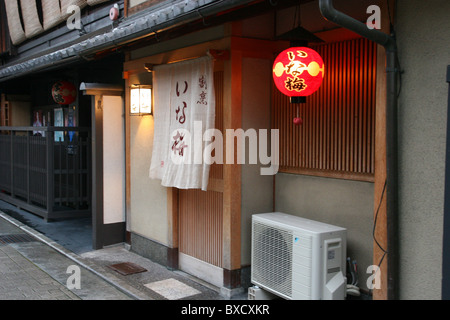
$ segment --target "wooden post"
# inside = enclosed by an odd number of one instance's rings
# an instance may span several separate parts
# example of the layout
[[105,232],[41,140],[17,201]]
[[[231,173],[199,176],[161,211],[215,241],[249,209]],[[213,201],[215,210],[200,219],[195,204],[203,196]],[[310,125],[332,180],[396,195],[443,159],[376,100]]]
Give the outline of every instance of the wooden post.
[[[238,163],[224,165],[223,223],[223,267],[230,271],[240,269],[241,265],[240,257],[241,253],[240,247],[241,245],[241,167]],[[230,93],[224,95],[229,97],[229,100],[224,103],[224,129],[236,129],[241,127],[241,106],[242,100],[241,96],[242,84],[242,52],[232,48],[231,55],[231,66],[227,69],[230,72],[229,79],[231,79],[231,87],[224,88]]]
[[168,253],[167,266],[172,269],[178,269],[179,265],[178,266],[179,234],[179,210],[178,206],[179,200],[179,190],[176,188],[167,188],[167,202],[168,234],[168,246],[169,244]]
[[54,180],[53,176],[54,172],[54,153],[52,134],[51,136],[48,131],[46,137],[47,157],[46,161],[47,165],[47,206],[46,215],[44,218],[46,221],[52,218],[53,209],[54,195]]
[[[387,95],[386,90],[386,55],[385,50],[382,46],[378,45],[377,54],[377,68],[376,109],[375,132],[375,172],[374,195],[374,233],[373,256],[373,264],[379,267],[379,278],[377,277],[380,281],[380,286],[378,290],[376,287],[372,290],[374,300],[388,300],[387,279],[388,272],[387,267],[389,258],[387,253],[387,224],[386,215],[387,211],[386,200],[386,190],[385,186],[386,180],[386,99]],[[381,15],[382,19],[381,27],[384,32],[389,32],[390,27],[389,16],[393,17],[393,12],[389,15],[387,6],[383,6]],[[390,0],[390,9],[394,8],[393,1]]]
[[93,249],[99,249],[103,248],[103,235],[102,231],[103,221],[103,100],[101,95],[93,95],[92,98],[92,192],[93,190],[92,199],[92,215],[93,237]]

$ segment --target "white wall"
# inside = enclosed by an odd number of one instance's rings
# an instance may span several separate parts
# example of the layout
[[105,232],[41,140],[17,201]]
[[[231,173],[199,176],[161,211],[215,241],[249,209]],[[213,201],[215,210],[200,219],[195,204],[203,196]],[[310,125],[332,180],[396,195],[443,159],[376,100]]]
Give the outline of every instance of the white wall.
[[400,299],[441,299],[443,219],[447,106],[448,88],[446,81],[446,69],[450,62],[450,1],[446,0],[423,1],[419,0],[398,0],[396,27],[399,51],[399,59],[403,72],[399,105],[399,181],[400,265]]
[[[258,133],[260,129],[270,129],[271,86],[270,78],[271,74],[272,62],[269,60],[247,58],[242,59],[242,129],[245,131],[249,129],[255,129]],[[260,174],[260,167],[268,167],[268,165],[261,165],[258,158],[258,164],[249,164],[248,155],[245,162],[242,166],[241,209],[241,264],[245,266],[251,264],[251,215],[254,214],[272,211],[273,205],[273,176]],[[246,145],[247,155],[249,149],[247,140]],[[261,137],[258,134],[258,142]],[[270,135],[268,141],[270,142]]]
[[168,246],[167,194],[166,188],[161,186],[160,180],[153,180],[149,178],[149,170],[151,159],[153,142],[154,124],[153,116],[132,116],[130,120],[130,205],[132,214],[130,216],[130,231]]
[[125,221],[125,166],[124,113],[123,99],[119,96],[103,96],[103,161],[104,215],[104,224],[110,224]]

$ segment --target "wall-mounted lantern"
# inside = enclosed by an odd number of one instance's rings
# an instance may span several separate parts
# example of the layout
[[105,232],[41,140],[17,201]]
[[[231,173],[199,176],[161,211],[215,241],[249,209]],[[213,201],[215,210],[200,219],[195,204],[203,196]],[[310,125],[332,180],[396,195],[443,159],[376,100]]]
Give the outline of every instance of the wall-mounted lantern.
[[151,86],[147,85],[132,85],[130,89],[130,115],[152,115],[152,90]]

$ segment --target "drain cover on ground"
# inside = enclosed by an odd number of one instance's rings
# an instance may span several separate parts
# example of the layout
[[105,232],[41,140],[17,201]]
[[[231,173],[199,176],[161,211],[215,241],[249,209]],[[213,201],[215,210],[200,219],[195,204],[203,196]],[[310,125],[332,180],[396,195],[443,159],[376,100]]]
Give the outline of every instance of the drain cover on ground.
[[195,295],[201,293],[201,292],[175,279],[171,278],[164,280],[158,281],[146,284],[144,286],[152,290],[170,300],[175,300]]
[[125,262],[123,263],[122,263],[111,265],[108,267],[114,270],[123,275],[127,275],[144,272],[148,270],[140,266],[130,262]]
[[38,241],[33,236],[26,234],[8,234],[6,235],[0,235],[0,244],[8,244],[25,242],[29,242]]

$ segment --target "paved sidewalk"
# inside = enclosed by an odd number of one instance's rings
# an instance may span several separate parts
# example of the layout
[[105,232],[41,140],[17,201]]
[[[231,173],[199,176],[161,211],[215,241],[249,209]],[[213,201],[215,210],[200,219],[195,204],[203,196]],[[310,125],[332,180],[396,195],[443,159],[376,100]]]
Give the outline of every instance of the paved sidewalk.
[[[93,250],[76,254],[27,225],[13,218],[0,210],[0,300],[20,300],[39,299],[54,300],[58,299],[71,300],[230,300],[220,294],[217,289],[182,272],[169,270],[163,266],[130,251],[122,244],[99,250]],[[125,262],[132,263],[141,267],[146,271],[128,275],[123,275],[112,269],[112,265]],[[74,266],[80,270],[80,289],[68,287],[68,283],[73,284],[69,278],[74,274],[69,267]],[[246,292],[240,294],[232,300],[247,300]]]
[[[81,265],[57,251],[29,233],[22,230],[20,224],[16,225],[0,211],[0,300],[129,300],[134,298],[114,286]],[[69,278],[75,273],[68,271],[69,266],[75,266],[80,272],[81,285],[80,289],[69,289],[67,285]],[[76,282],[69,281],[70,286]]]
[[40,269],[35,265],[24,257],[15,249],[7,244],[0,247],[0,300],[32,300],[36,299],[53,300],[77,300],[79,298],[69,290]]

